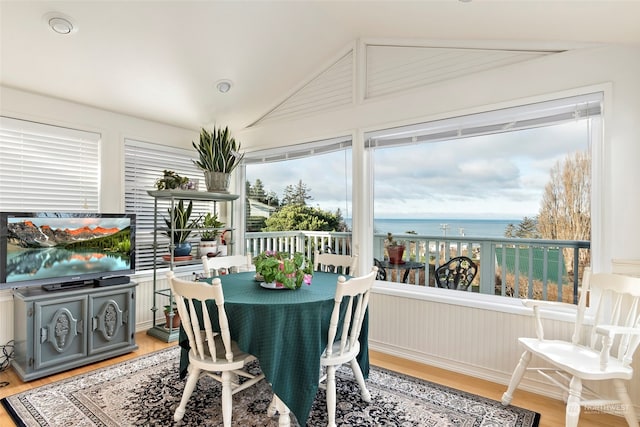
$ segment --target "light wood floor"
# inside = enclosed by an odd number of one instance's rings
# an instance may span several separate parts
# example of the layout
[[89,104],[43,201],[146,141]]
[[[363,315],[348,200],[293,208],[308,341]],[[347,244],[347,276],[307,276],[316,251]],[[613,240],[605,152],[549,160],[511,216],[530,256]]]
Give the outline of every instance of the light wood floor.
[[[405,360],[372,351],[370,355],[371,364],[479,395],[499,401],[504,390],[504,386],[449,371],[442,370],[418,363]],[[22,382],[12,369],[0,372],[0,382],[9,381],[10,385],[0,389],[0,398],[98,368],[106,366],[171,346],[177,343],[164,343],[149,336],[144,332],[136,333],[136,341],[139,347],[138,351],[97,363],[26,383]],[[513,404],[542,414],[540,427],[556,427],[564,425],[564,402],[517,390],[514,396]],[[627,425],[622,418],[604,414],[583,413],[580,418],[580,427],[614,427]],[[3,408],[0,404],[0,426],[16,426]]]

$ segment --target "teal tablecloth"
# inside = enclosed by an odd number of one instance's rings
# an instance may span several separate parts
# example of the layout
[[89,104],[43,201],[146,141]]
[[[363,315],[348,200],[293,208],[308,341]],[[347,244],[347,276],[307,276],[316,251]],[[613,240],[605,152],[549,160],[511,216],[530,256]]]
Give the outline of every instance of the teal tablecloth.
[[[321,355],[327,344],[327,333],[333,304],[338,274],[315,272],[311,286],[304,285],[298,290],[264,289],[254,280],[254,272],[248,272],[221,276],[225,300],[225,307],[230,325],[231,336],[242,350],[256,356],[268,382],[272,385],[273,390],[295,415],[300,425],[305,425],[318,388]],[[366,379],[369,372],[368,341],[368,318],[365,318],[360,338],[361,350],[358,360]],[[189,343],[181,327],[179,344],[182,348],[180,368],[181,377],[187,373]]]

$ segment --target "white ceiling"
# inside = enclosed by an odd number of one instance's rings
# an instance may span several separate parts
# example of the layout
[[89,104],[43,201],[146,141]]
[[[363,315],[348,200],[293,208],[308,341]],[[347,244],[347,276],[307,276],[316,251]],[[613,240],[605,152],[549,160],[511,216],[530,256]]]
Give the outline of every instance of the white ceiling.
[[[316,75],[342,52],[358,40],[373,38],[399,44],[420,42],[432,46],[455,45],[459,46],[546,49],[559,49],[597,44],[640,44],[640,1],[578,1],[474,0],[467,3],[456,0],[390,1],[113,1],[0,1],[0,83],[5,86],[47,95],[130,115],[194,129],[215,123],[241,129],[254,122],[280,103],[297,88]],[[42,18],[49,12],[59,12],[72,18],[78,29],[75,34],[65,36],[53,33]],[[221,79],[229,79],[235,84],[227,94],[218,93],[214,84]]]

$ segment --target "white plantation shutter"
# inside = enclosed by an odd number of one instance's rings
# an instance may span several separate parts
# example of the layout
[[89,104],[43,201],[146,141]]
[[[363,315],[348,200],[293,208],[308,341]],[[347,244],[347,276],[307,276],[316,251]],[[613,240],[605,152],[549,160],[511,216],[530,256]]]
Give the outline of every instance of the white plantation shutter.
[[[164,170],[170,170],[175,172],[179,175],[194,180],[198,180],[200,186],[205,186],[203,172],[192,163],[196,151],[177,148],[129,139],[125,139],[125,209],[127,213],[137,213],[136,252],[136,267],[138,271],[147,270],[153,268],[154,198],[148,195],[148,190],[156,190],[155,184],[156,180],[162,177]],[[167,210],[171,204],[168,200],[158,200],[157,223],[159,227],[165,227],[163,217],[167,216]],[[195,219],[201,214],[212,210],[212,203],[194,201],[191,219]],[[158,232],[158,255],[163,254],[169,241],[167,237]],[[188,241],[198,242],[199,238],[197,234],[192,233]],[[189,201],[185,201],[185,207]]]
[[101,135],[96,133],[16,119],[2,116],[0,120],[0,211],[54,211],[77,212],[82,211],[99,212],[99,190],[100,164],[99,159]]

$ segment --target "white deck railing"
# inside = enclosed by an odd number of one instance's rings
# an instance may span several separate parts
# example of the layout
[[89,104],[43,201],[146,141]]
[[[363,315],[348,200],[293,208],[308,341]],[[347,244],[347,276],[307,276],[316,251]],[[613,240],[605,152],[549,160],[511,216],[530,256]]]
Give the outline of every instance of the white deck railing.
[[[407,281],[409,285],[434,286],[434,270],[452,257],[460,255],[468,256],[479,265],[479,272],[471,289],[476,292],[495,295],[572,302],[577,302],[579,281],[584,265],[589,261],[590,241],[574,241],[531,239],[431,236],[406,234],[393,236],[395,240],[405,242],[404,260],[425,263],[425,268],[411,270]],[[351,254],[351,233],[337,232],[288,231],[284,232],[251,232],[246,234],[245,251],[254,254],[267,250],[275,250],[289,252],[302,252],[312,259],[315,249],[325,252]],[[377,233],[374,237],[374,258],[386,259],[384,243],[386,235]],[[389,274],[386,280],[401,281],[400,275]],[[579,273],[574,275],[574,268],[577,264]]]

